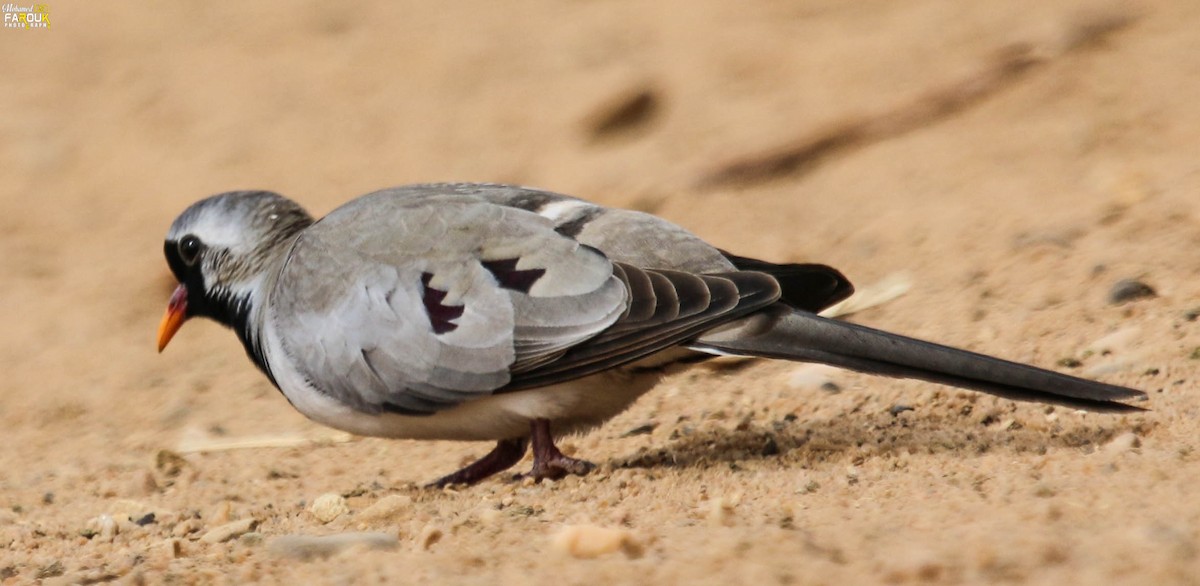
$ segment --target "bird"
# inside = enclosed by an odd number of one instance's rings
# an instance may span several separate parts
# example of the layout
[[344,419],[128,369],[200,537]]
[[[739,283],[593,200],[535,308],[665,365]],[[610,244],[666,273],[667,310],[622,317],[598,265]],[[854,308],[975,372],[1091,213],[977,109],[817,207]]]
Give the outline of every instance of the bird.
[[250,359],[297,410],[318,423],[359,435],[391,438],[496,442],[481,459],[430,483],[438,487],[474,484],[516,465],[532,447],[533,463],[527,476],[539,481],[589,473],[596,465],[561,452],[557,440],[593,429],[623,411],[670,373],[721,355],[822,363],[864,373],[921,380],[1000,396],[1099,412],[1138,412],[1146,393],[1130,388],[1089,380],[817,315],[854,292],[850,281],[836,269],[821,264],[777,263],[739,256],[713,246],[682,227],[649,213],[605,206],[546,190],[491,183],[430,183],[387,188],[355,198],[317,220],[294,201],[271,191],[233,191],[206,197],[187,208],[172,222],[163,244],[166,262],[178,282],[157,332],[160,354],[188,318],[210,318],[234,330]]

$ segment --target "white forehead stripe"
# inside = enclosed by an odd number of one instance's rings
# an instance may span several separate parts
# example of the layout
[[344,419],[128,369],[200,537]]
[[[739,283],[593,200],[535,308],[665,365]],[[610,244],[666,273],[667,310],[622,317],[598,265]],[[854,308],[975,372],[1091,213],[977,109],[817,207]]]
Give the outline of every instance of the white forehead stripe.
[[205,210],[205,212],[192,217],[186,226],[173,226],[167,239],[178,240],[188,234],[192,234],[200,238],[205,245],[218,248],[237,249],[243,249],[253,244],[247,240],[245,219],[234,215],[213,213],[213,210]]

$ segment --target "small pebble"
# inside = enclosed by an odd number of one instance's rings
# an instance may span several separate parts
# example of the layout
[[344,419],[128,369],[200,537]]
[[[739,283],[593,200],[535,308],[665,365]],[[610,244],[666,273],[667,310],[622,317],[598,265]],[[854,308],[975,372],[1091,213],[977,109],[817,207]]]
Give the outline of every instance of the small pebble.
[[[140,561],[141,563],[140,570],[148,571],[161,575],[169,570],[171,566],[178,557],[175,548],[169,543],[160,543],[146,549]],[[143,584],[145,580],[135,580],[126,581],[130,584]]]
[[352,532],[321,536],[301,535],[285,535],[272,539],[267,546],[267,550],[274,555],[304,560],[329,557],[345,549],[356,546],[377,550],[395,549],[400,543],[396,536],[378,532]]
[[167,566],[171,560],[183,557],[183,546],[179,539],[170,538],[156,547],[153,551],[154,556],[160,561],[165,563],[161,565]]
[[605,138],[623,132],[644,126],[655,118],[661,108],[661,98],[655,90],[647,85],[640,85],[627,88],[616,94],[600,105],[584,121],[592,140]]
[[1126,353],[1130,350],[1136,348],[1142,340],[1140,328],[1136,326],[1128,326],[1107,334],[1087,345],[1084,350],[1094,354],[1101,354]]
[[173,478],[179,475],[188,464],[187,460],[177,453],[169,450],[161,450],[156,454],[155,463],[155,467],[158,472],[169,478]]
[[432,525],[426,525],[421,531],[417,541],[422,550],[428,550],[439,541],[440,541],[444,534],[440,528]]
[[349,511],[345,498],[336,493],[326,493],[317,497],[313,502],[309,510],[317,520],[323,523],[328,523]]
[[125,499],[118,499],[110,503],[107,507],[107,512],[115,518],[124,517],[136,518],[142,516],[148,512],[153,511],[157,514],[168,512],[163,509],[157,509],[146,503],[141,501]]
[[1111,359],[1104,362],[1093,365],[1081,371],[1080,374],[1087,378],[1098,378],[1133,369],[1140,365],[1136,360],[1122,358],[1123,359]]
[[840,387],[834,382],[833,378],[838,371],[833,367],[820,364],[805,364],[794,367],[788,377],[786,384],[791,388],[798,390],[823,390],[833,393],[840,391]]
[[1157,296],[1156,291],[1148,285],[1140,281],[1132,279],[1124,279],[1114,284],[1110,290],[1108,295],[1108,299],[1111,304],[1120,304],[1139,299]]
[[569,525],[563,527],[553,536],[552,543],[554,548],[574,558],[589,559],[620,551],[630,558],[639,558],[643,552],[643,547],[630,531],[620,528],[611,528],[592,525]]
[[199,532],[203,528],[203,524],[199,519],[193,518],[188,518],[175,525],[175,526],[172,530],[172,535],[176,537],[185,537],[193,533]]
[[889,408],[889,413],[894,416],[897,416],[901,413],[908,411],[914,411],[915,409],[910,406],[902,404],[895,404]]
[[361,521],[366,522],[373,522],[386,520],[396,516],[401,513],[407,511],[411,508],[413,502],[412,498],[406,495],[400,495],[394,494],[385,496],[357,514],[357,518]]
[[217,527],[209,531],[202,536],[200,540],[206,543],[221,543],[240,536],[253,530],[257,526],[258,520],[251,518],[231,522]]
[[1140,438],[1133,432],[1127,432],[1118,435],[1102,447],[1104,452],[1111,453],[1122,453],[1137,448],[1141,446]]
[[497,525],[502,517],[501,511],[493,507],[486,507],[479,511],[478,516],[479,521],[484,525],[491,526]]
[[860,479],[858,469],[851,466],[845,477],[846,485],[849,486],[854,486],[858,484]]
[[56,560],[48,564],[40,567],[35,575],[36,580],[42,580],[63,575],[65,573],[65,569],[61,561]]
[[709,503],[707,518],[709,525],[713,527],[726,527],[734,525],[734,515],[736,507],[738,503],[736,499],[723,498],[712,499]]
[[87,528],[92,531],[95,536],[104,541],[112,542],[119,533],[119,527],[114,518],[107,514],[103,514],[87,522]]
[[774,436],[768,436],[759,451],[760,455],[765,456],[771,456],[778,455],[781,451],[777,442]]
[[154,474],[149,470],[144,470],[141,475],[140,479],[136,481],[131,492],[138,493],[144,496],[149,496],[161,491]]
[[210,513],[207,518],[209,524],[220,525],[225,524],[233,520],[232,509],[232,504],[228,501],[221,501]]
[[621,437],[628,437],[651,434],[656,428],[658,424],[656,423],[648,423],[626,431]]

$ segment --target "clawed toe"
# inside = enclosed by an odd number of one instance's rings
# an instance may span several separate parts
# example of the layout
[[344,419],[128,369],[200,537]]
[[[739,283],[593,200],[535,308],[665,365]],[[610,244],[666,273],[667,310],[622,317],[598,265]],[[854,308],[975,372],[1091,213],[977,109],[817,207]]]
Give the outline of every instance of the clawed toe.
[[557,480],[569,475],[586,475],[596,468],[595,464],[587,461],[566,456],[555,446],[550,429],[550,421],[543,419],[538,419],[531,422],[531,438],[534,460],[531,471],[526,475],[537,481],[544,479]]
[[558,480],[570,475],[584,476],[593,471],[597,466],[591,462],[562,455],[556,458],[538,461],[536,458],[534,465],[528,473],[518,476],[518,478],[530,477],[537,481],[545,479]]
[[597,467],[593,463],[565,455],[555,446],[548,419],[536,419],[531,422],[531,436],[527,438],[518,438],[499,441],[494,449],[481,459],[455,472],[428,484],[428,488],[442,488],[453,485],[468,485],[476,483],[516,464],[523,456],[530,442],[532,443],[534,460],[531,470],[527,473],[514,475],[513,480],[529,478],[539,482],[544,479],[558,480],[570,475],[585,476]]

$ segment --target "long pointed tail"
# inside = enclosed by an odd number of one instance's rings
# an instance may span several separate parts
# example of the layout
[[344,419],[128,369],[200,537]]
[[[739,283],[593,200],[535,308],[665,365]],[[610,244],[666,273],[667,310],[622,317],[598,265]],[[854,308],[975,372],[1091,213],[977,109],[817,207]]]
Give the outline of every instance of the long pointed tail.
[[851,323],[826,319],[810,313],[790,310],[757,317],[771,319],[768,324],[748,322],[746,326],[706,335],[692,344],[693,348],[733,354],[766,357],[827,364],[866,373],[916,379],[985,392],[1009,399],[1056,404],[1093,411],[1124,412],[1145,410],[1139,407],[1118,402],[1144,398],[1146,393],[1133,389],[1079,378],[1027,365],[894,334]]

